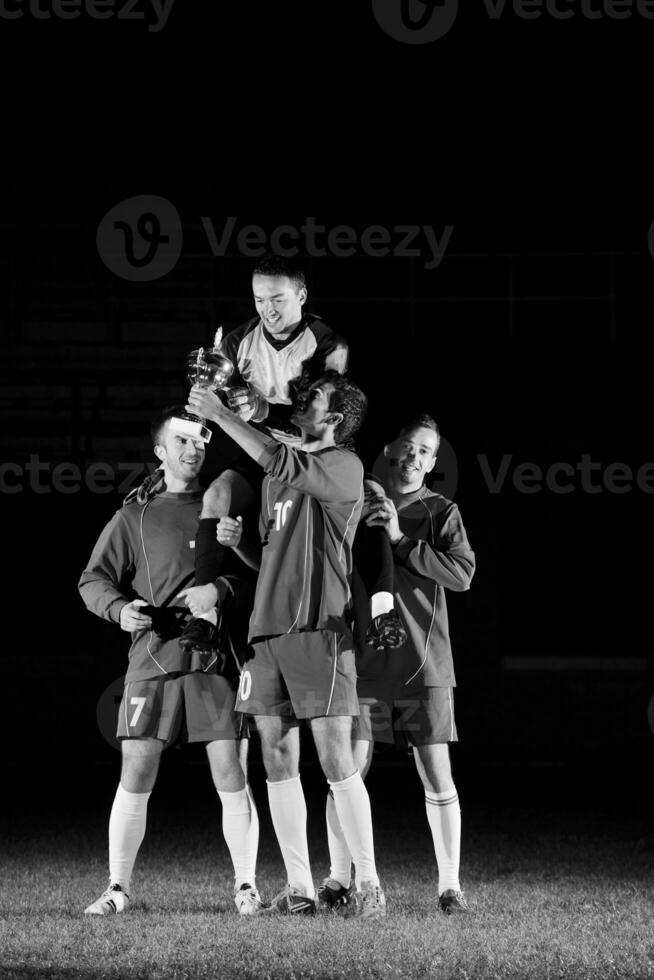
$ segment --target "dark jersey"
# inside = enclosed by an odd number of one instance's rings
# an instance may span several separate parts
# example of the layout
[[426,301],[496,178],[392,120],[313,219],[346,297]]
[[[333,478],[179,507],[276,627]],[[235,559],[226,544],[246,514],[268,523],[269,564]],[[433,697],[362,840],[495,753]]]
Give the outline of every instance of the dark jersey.
[[[379,652],[361,643],[358,648],[357,672],[360,679],[359,692],[361,696],[372,696],[376,679],[409,692],[425,687],[448,687],[456,685],[448,624],[445,590],[464,591],[468,589],[475,569],[475,560],[456,504],[423,487],[415,493],[394,497],[403,538],[394,548],[394,583],[395,605],[407,629],[408,640],[398,649]],[[369,615],[366,598],[357,587],[357,634],[364,637]]]
[[[189,614],[182,600],[176,599],[180,591],[194,584],[194,545],[202,502],[202,493],[179,494],[164,491],[143,506],[133,502],[119,510],[102,531],[79,583],[80,595],[90,611],[111,622],[119,623],[121,610],[126,603],[137,597],[158,608],[152,622],[157,631],[143,630],[133,633],[126,681],[139,680],[188,669],[188,659],[181,649],[178,640]],[[234,564],[224,577],[234,599],[228,602],[225,625],[237,650],[242,651],[245,644],[244,626],[251,596],[248,574],[237,558],[231,558]],[[224,643],[230,642],[225,634]]]
[[265,450],[259,461],[266,473],[262,490],[261,530],[263,544],[261,565],[250,626],[250,639],[305,630],[329,630],[350,635],[351,617],[351,600],[352,544],[363,503],[363,466],[356,454],[337,446],[310,453],[278,443]]

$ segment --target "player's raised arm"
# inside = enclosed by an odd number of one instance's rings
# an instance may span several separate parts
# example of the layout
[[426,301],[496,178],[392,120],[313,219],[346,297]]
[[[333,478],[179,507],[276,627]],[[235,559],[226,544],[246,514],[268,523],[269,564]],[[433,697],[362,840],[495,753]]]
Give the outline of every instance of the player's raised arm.
[[306,452],[278,443],[266,449],[259,461],[265,471],[279,481],[301,492],[306,493],[323,502],[352,500],[354,502],[362,500],[363,488],[363,467],[359,459],[352,453],[336,453],[328,451]]

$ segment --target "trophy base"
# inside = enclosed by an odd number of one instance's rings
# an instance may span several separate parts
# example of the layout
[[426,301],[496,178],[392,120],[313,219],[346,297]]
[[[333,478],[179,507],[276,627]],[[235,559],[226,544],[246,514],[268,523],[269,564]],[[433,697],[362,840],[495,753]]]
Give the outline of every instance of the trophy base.
[[197,417],[185,414],[171,417],[169,424],[170,430],[194,439],[200,440],[206,443],[210,442],[212,434],[210,429]]

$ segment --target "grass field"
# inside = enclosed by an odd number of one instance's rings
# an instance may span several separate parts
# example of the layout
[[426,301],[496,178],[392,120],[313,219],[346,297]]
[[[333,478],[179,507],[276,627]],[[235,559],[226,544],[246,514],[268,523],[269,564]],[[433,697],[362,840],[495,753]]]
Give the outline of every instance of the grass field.
[[[66,779],[53,779],[44,798],[22,806],[13,793],[3,815],[1,847],[3,886],[0,895],[0,977],[4,980],[23,978],[147,978],[439,977],[637,978],[654,976],[654,861],[646,808],[622,810],[579,795],[555,807],[546,782],[561,783],[547,774],[540,791],[515,792],[507,803],[507,781],[495,800],[492,779],[482,789],[470,774],[457,780],[464,807],[463,881],[473,909],[471,916],[447,919],[436,911],[436,874],[418,786],[409,767],[378,767],[369,784],[374,807],[378,861],[388,900],[388,920],[378,924],[320,916],[313,919],[238,918],[232,902],[229,858],[220,831],[218,810],[205,771],[179,766],[163,772],[151,801],[148,831],[134,879],[135,907],[126,915],[99,919],[83,917],[82,910],[106,884],[106,821],[116,775],[114,770],[87,775],[88,787],[66,792]],[[283,884],[283,868],[267,814],[262,773],[253,772],[252,781],[263,820],[258,885],[267,898]],[[304,776],[310,812],[310,845],[315,879],[327,871],[322,814],[322,784],[312,769]]]

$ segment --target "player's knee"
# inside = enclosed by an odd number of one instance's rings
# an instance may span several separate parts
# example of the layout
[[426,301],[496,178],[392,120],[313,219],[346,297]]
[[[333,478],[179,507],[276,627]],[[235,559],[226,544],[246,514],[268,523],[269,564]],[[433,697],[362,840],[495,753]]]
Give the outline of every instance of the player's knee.
[[151,791],[155,784],[158,770],[159,756],[153,757],[134,758],[126,757],[123,761],[120,781],[124,791],[132,793],[143,793]]
[[262,742],[262,755],[265,769],[268,778],[273,781],[280,781],[295,778],[298,774],[299,770],[297,760],[294,753],[290,752],[286,747],[282,746],[264,745]]
[[231,488],[228,480],[224,474],[211,483],[203,495],[202,514],[202,518],[220,518],[228,515],[232,497]]

